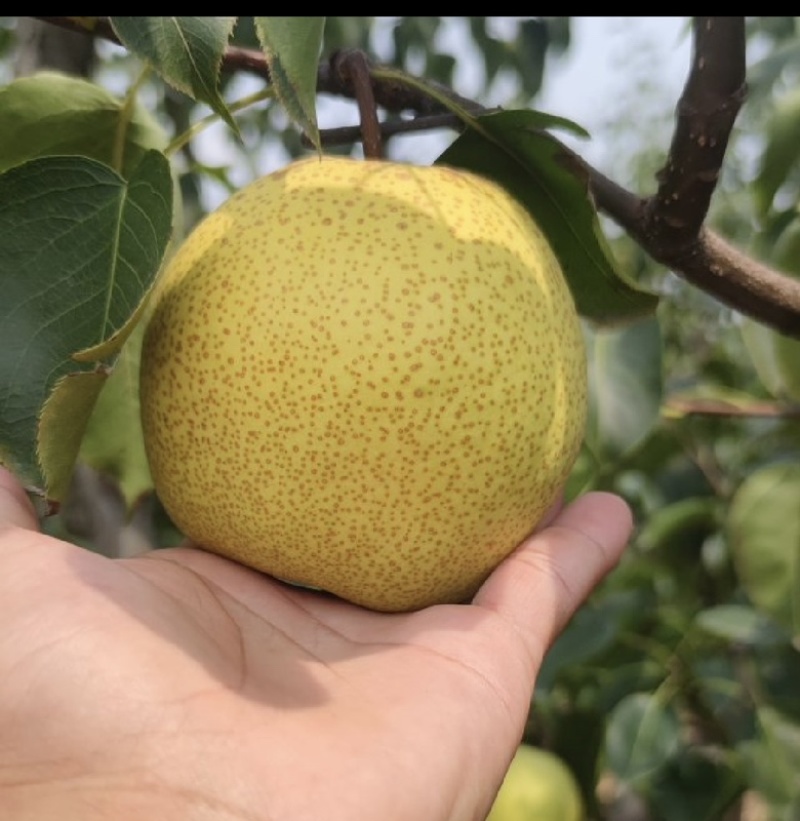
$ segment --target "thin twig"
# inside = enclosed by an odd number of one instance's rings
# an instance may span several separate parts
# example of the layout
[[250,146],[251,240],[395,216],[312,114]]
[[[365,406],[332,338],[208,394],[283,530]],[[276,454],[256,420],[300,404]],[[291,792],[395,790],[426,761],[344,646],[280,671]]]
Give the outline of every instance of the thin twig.
[[[459,131],[464,128],[463,119],[454,114],[436,114],[438,115],[417,116],[412,119],[396,119],[379,122],[382,139],[386,141],[394,136],[442,128]],[[320,130],[320,137],[323,144],[327,146],[349,145],[361,138],[361,130],[359,126],[346,126]],[[307,136],[303,134],[301,141],[306,148],[314,147]]]
[[342,83],[351,87],[359,109],[360,125],[360,134],[365,156],[369,159],[381,159],[383,154],[381,133],[369,62],[362,51],[350,49],[336,53],[331,59],[331,65]]

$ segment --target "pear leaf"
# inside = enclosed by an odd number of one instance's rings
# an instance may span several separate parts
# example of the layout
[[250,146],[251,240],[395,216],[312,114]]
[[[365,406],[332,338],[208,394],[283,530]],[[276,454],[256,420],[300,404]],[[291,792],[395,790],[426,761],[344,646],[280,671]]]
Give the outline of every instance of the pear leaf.
[[136,105],[130,118],[123,114],[123,103],[100,86],[85,80],[50,71],[43,71],[34,75],[17,79],[0,89],[0,119],[4,123],[0,133],[0,172],[35,157],[51,155],[78,155],[90,157],[113,167],[127,178],[148,149],[164,150],[168,143],[167,135],[160,125],[142,105]]
[[316,96],[318,63],[323,41],[325,17],[310,17],[255,17],[255,27],[269,67],[271,81],[278,97],[289,115],[306,134],[319,152],[321,149],[316,113]]
[[38,456],[49,501],[62,501],[69,490],[69,482],[87,424],[96,401],[109,375],[105,369],[94,371],[66,373],[58,380],[45,401],[40,413],[37,441]]
[[587,428],[587,438],[596,452],[604,451],[610,455],[619,456],[628,451],[644,439],[658,421],[663,392],[662,357],[662,343],[659,323],[653,316],[619,328],[602,328],[588,334],[587,346],[590,363],[590,410]]
[[642,787],[652,780],[669,759],[678,751],[680,744],[680,726],[674,711],[663,703],[656,695],[649,693],[634,693],[623,698],[612,711],[608,720],[605,743],[607,760],[611,769],[623,782],[635,787]]
[[[770,393],[777,398],[791,401],[800,402],[800,339],[787,336],[747,318],[743,318],[741,328],[742,336],[759,378]],[[789,275],[800,278],[800,219],[796,214],[770,248],[769,256],[772,263]]]
[[766,326],[748,318],[743,318],[740,330],[746,347],[758,376],[765,388],[776,398],[800,403],[800,340],[781,334]]
[[737,751],[741,756],[743,765],[747,770],[751,786],[767,798],[775,811],[772,817],[789,821],[797,817],[797,811],[800,806],[800,727],[794,715],[781,711],[766,703],[761,703],[756,707],[755,716],[758,731],[756,739],[740,742],[737,746]]
[[741,583],[754,605],[789,630],[794,638],[800,637],[800,463],[790,461],[768,465],[749,475],[735,493],[729,510],[727,529],[734,563]]
[[112,27],[122,43],[133,53],[150,63],[165,81],[181,92],[208,105],[239,135],[238,127],[219,92],[219,73],[223,56],[236,22],[236,17],[113,17],[109,18]]
[[774,111],[765,124],[766,146],[760,160],[760,166],[753,184],[753,194],[760,215],[764,216],[772,205],[775,196],[792,168],[800,159],[800,144],[797,139],[798,128],[800,128],[800,91],[795,89],[776,101]]
[[146,492],[152,489],[153,484],[145,451],[140,417],[139,386],[139,369],[141,345],[145,323],[140,322],[124,345],[110,375],[105,382],[91,413],[85,433],[81,440],[80,459],[102,473],[115,478],[129,510]]
[[[33,159],[0,174],[0,276],[5,294],[0,306],[0,458],[31,490],[52,501],[60,501],[76,453],[75,443],[64,430],[83,431],[102,376],[62,382],[68,374],[96,372],[104,375],[132,328],[131,317],[135,317],[158,269],[171,234],[173,188],[167,160],[159,151],[148,151],[127,181],[106,165],[85,157],[58,156]],[[106,361],[78,360],[75,355],[100,345]],[[40,425],[46,403],[52,399],[46,425]],[[56,410],[60,422],[51,423]],[[58,385],[59,396],[51,398]]]
[[659,299],[625,277],[618,269],[600,226],[596,210],[589,195],[587,181],[563,145],[542,128],[555,126],[570,127],[569,122],[533,111],[513,110],[483,115],[475,118],[478,127],[469,127],[437,158],[436,162],[466,168],[496,181],[514,195],[529,212],[544,232],[558,257],[580,314],[598,325],[618,325],[652,314]]

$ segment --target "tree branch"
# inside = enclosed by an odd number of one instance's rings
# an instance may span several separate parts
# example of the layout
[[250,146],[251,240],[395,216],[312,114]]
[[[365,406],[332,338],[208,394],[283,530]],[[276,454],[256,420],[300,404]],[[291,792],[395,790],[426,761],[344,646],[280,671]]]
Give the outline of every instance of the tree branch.
[[646,213],[650,202],[627,191],[573,155],[576,161],[584,166],[589,176],[591,191],[599,208],[616,222],[654,259],[721,302],[789,336],[800,338],[800,280],[781,273],[744,254],[719,235],[703,226],[694,240],[680,245],[670,245],[648,219]]
[[625,229],[633,239],[657,261],[727,305],[790,336],[800,337],[800,280],[782,274],[742,253],[704,225],[734,123],[745,96],[745,40],[744,17],[709,18],[699,17],[693,21],[694,43],[692,66],[677,108],[676,127],[664,169],[658,174],[659,186],[655,196],[645,200],[630,193],[581,161],[590,177],[590,186],[598,207]]
[[677,108],[676,125],[665,166],[657,176],[660,186],[648,204],[643,215],[648,224],[646,231],[653,235],[653,241],[665,247],[683,246],[695,241],[706,218],[711,199],[717,183],[732,128],[745,96],[745,29],[743,17],[698,17],[693,20],[694,44],[692,65]]
[[[698,17],[693,20],[694,49],[691,68],[677,108],[675,130],[665,165],[658,177],[658,189],[651,198],[643,198],[620,187],[564,146],[563,151],[585,169],[597,207],[620,225],[651,257],[719,301],[787,335],[800,338],[800,280],[787,276],[746,256],[704,225],[733,126],[745,94],[745,34],[743,17]],[[446,125],[459,126],[436,101],[413,86],[372,77],[372,90],[376,104],[391,113],[412,112],[416,117],[412,120],[378,123],[383,140],[394,134]],[[269,71],[261,52],[230,46],[221,60],[223,71],[245,71],[269,80]],[[358,99],[351,78],[336,69],[328,60],[318,66],[317,92]],[[118,42],[106,18],[43,17],[38,19]],[[479,105],[437,85],[439,89],[474,114],[486,111]],[[350,133],[344,128],[321,133],[325,139],[338,140]],[[354,138],[361,138],[361,129],[355,129]]]

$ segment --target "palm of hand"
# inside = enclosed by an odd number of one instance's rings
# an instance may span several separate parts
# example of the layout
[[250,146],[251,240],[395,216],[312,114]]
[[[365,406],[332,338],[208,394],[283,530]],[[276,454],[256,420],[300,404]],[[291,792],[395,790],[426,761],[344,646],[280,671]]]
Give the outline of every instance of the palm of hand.
[[26,529],[0,531],[0,814],[7,818],[221,819],[416,819],[458,821],[484,817],[513,753],[529,708],[534,677],[544,650],[585,596],[618,557],[630,529],[629,514],[617,497],[592,493],[560,514],[556,522],[503,564],[486,583],[471,606],[440,606],[401,616],[374,613],[310,592],[294,589],[221,558],[188,547],[117,562]]
[[[17,705],[0,736],[27,747],[34,764],[57,767],[46,778],[68,784],[73,772],[121,788],[148,769],[147,792],[129,795],[132,818],[145,808],[150,793],[171,792],[195,811],[214,808],[220,817],[315,818],[358,818],[366,807],[377,818],[465,818],[478,789],[489,799],[504,765],[485,746],[510,747],[527,709],[535,661],[498,615],[478,607],[441,607],[406,615],[380,615],[277,583],[217,557],[186,548],[118,562],[29,533],[36,543],[20,550],[13,579],[7,576],[0,598],[13,616],[5,616],[0,652],[18,651],[18,661],[0,683],[0,699]],[[517,671],[508,681],[498,681],[491,658],[499,656]],[[420,791],[408,795],[404,784],[420,784]],[[176,817],[194,817],[176,806]]]

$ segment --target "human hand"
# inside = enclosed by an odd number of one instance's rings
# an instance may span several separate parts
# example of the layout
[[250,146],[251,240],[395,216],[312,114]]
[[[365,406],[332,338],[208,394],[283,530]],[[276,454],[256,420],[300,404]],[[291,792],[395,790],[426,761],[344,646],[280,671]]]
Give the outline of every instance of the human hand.
[[161,821],[280,821],[386,819],[397,821],[476,821],[485,817],[522,734],[537,671],[549,645],[600,579],[615,565],[631,532],[631,514],[621,498],[592,492],[573,503],[499,566],[469,605],[442,605],[407,614],[377,614],[323,595],[291,587],[212,554],[190,547],[156,551],[136,558],[113,560],[39,533],[34,513],[19,485],[0,468],[0,817],[14,821],[157,818]]

